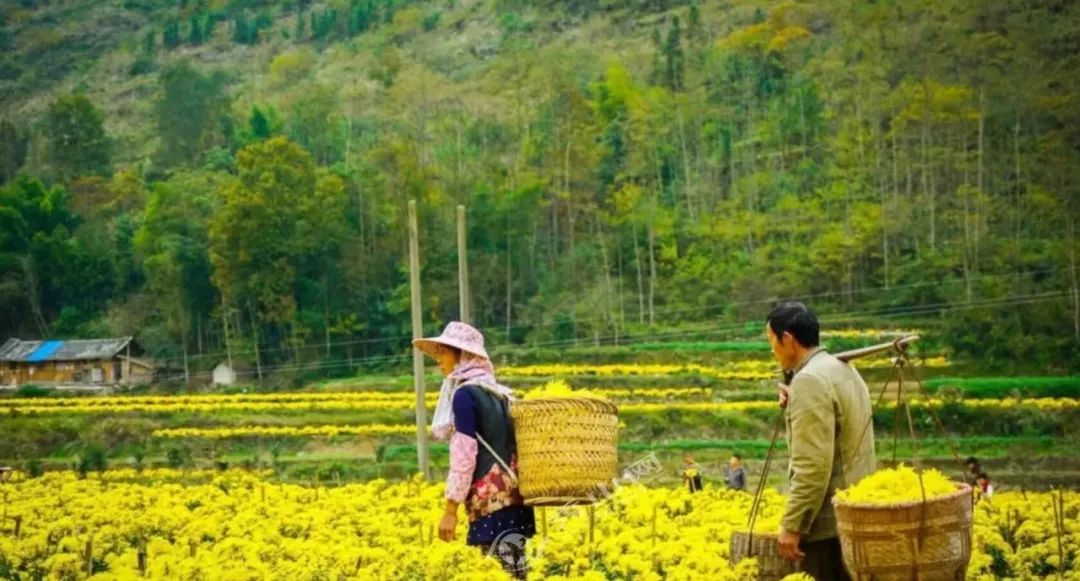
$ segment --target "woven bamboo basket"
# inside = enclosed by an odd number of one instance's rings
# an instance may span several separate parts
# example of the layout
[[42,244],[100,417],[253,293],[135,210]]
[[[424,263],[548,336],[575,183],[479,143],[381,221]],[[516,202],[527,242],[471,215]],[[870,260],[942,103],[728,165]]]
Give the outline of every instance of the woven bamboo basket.
[[973,501],[971,486],[956,483],[957,492],[924,502],[916,501],[884,505],[848,503],[833,499],[846,569],[854,580],[879,581],[903,580],[930,581],[963,581],[971,557]]
[[528,506],[561,506],[571,504],[591,504],[602,498],[612,487],[617,468],[617,438],[618,422],[616,405],[603,400],[586,398],[551,398],[516,402],[510,409],[516,436],[519,489]]
[[732,533],[730,541],[731,555],[731,563],[734,565],[746,558],[753,558],[758,561],[758,581],[778,581],[786,576],[802,570],[798,563],[787,560],[780,556],[778,539],[776,534],[750,533],[746,531],[737,531]]

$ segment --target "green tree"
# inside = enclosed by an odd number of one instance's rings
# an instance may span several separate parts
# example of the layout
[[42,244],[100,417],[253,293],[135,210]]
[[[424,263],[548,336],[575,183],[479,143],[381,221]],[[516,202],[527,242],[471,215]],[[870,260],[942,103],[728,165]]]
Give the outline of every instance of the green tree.
[[241,9],[237,14],[234,19],[232,38],[235,43],[242,44],[253,45],[259,42],[259,28],[257,20],[249,20]]
[[294,30],[294,38],[296,41],[300,41],[304,39],[306,32],[306,25],[307,21],[305,17],[305,11],[299,8],[296,13],[296,22]]
[[328,165],[340,159],[343,147],[345,126],[339,110],[338,89],[332,86],[324,84],[315,84],[301,92],[294,105],[286,123],[286,131],[290,138],[304,146],[315,158],[319,163]]
[[668,88],[674,91],[681,91],[684,85],[685,69],[685,57],[681,41],[680,22],[679,17],[674,16],[664,45],[665,83]]
[[115,280],[113,287],[115,293],[126,294],[135,290],[142,284],[142,278],[135,253],[134,238],[137,225],[135,217],[125,212],[117,218],[113,225],[113,269]]
[[0,186],[13,179],[25,162],[29,145],[29,134],[5,118],[0,120]]
[[156,37],[156,31],[150,28],[144,36],[143,43],[143,52],[147,55],[155,55],[157,50]]
[[162,45],[166,50],[170,50],[174,49],[180,45],[181,41],[180,29],[179,22],[172,20],[167,23],[164,27]]
[[249,126],[252,137],[256,140],[263,140],[269,138],[272,132],[269,117],[257,105],[253,105],[251,115],[249,119]]
[[224,92],[225,79],[223,74],[215,71],[209,74],[202,73],[185,61],[173,65],[162,71],[160,78],[160,93],[154,104],[156,122],[161,141],[157,156],[158,163],[165,167],[196,163],[202,150],[208,148],[227,102]]
[[50,321],[59,315],[64,298],[64,284],[69,281],[77,285],[72,266],[77,249],[71,235],[77,224],[77,219],[67,208],[68,193],[61,187],[47,188],[38,180],[22,175],[0,190],[0,281],[0,324],[14,332],[19,329],[43,336],[47,334]]
[[146,282],[146,290],[152,295],[169,334],[179,345],[186,375],[190,377],[189,357],[192,331],[195,320],[206,320],[218,301],[212,284],[207,232],[215,194],[226,177],[222,174],[200,171],[181,171],[154,185],[135,238],[135,248],[143,258],[142,267]]
[[193,13],[189,19],[189,30],[188,43],[192,45],[200,45],[205,41],[203,25],[204,20],[200,16],[198,13]]
[[82,175],[107,175],[110,170],[110,141],[104,130],[102,114],[86,96],[80,93],[62,95],[51,103],[46,113],[44,130],[48,146],[48,159],[54,174],[61,179],[66,180]]
[[202,34],[202,41],[205,42],[213,40],[214,31],[216,26],[217,20],[213,12],[207,12],[204,17],[202,27],[203,25]]
[[[318,170],[310,154],[301,147],[283,137],[274,138],[247,146],[236,155],[237,178],[222,186],[219,192],[220,206],[213,216],[209,230],[209,244],[214,283],[228,303],[247,313],[256,335],[253,339],[257,351],[264,340],[261,329],[265,324],[279,329],[293,322],[297,311],[297,273],[305,269],[305,263],[324,255],[339,240],[344,224],[344,185],[341,179]],[[261,363],[257,352],[256,362]]]

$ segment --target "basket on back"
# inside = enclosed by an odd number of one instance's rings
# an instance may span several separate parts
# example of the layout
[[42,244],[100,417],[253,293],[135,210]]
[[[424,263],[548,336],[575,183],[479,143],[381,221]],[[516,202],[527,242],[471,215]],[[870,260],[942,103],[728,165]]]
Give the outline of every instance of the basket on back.
[[969,485],[956,483],[957,492],[923,501],[912,501],[890,504],[851,503],[834,499],[838,530],[846,566],[853,580],[960,581],[964,579],[971,555],[973,509],[973,495]]
[[747,531],[737,531],[732,533],[730,541],[731,556],[730,560],[733,565],[738,563],[744,559],[751,558],[756,559],[758,566],[757,581],[778,581],[789,575],[797,572],[801,569],[798,563],[787,560],[780,556],[778,537],[775,531],[764,533],[759,532],[752,534]]
[[616,405],[606,401],[589,398],[550,398],[515,402],[511,409],[516,438],[519,487],[526,504],[533,506],[559,506],[569,504],[590,504],[601,498],[605,491],[610,489],[617,470],[617,438],[618,422]]

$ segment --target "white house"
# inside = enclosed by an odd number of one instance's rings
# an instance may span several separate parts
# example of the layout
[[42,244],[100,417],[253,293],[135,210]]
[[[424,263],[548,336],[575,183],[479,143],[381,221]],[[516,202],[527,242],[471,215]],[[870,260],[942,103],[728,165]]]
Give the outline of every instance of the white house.
[[235,383],[237,376],[236,371],[225,362],[221,362],[212,370],[212,379],[213,385],[231,386]]

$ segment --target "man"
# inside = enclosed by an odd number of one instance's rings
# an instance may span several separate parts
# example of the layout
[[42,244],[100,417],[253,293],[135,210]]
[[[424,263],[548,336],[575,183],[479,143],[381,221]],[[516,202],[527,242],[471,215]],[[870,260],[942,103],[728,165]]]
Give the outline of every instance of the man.
[[779,541],[781,555],[790,560],[802,560],[803,570],[817,581],[850,579],[844,567],[832,499],[836,490],[848,487],[875,470],[874,441],[870,395],[866,384],[855,369],[830,355],[819,346],[819,324],[815,315],[802,303],[791,302],[778,305],[768,316],[766,333],[775,357],[787,377],[792,377],[789,385],[781,385],[780,401],[785,410],[789,451],[789,496],[782,519]]
[[745,477],[745,472],[741,462],[741,456],[737,454],[733,454],[729,462],[729,468],[727,474],[727,484],[729,489],[736,490],[745,490],[746,486]]

